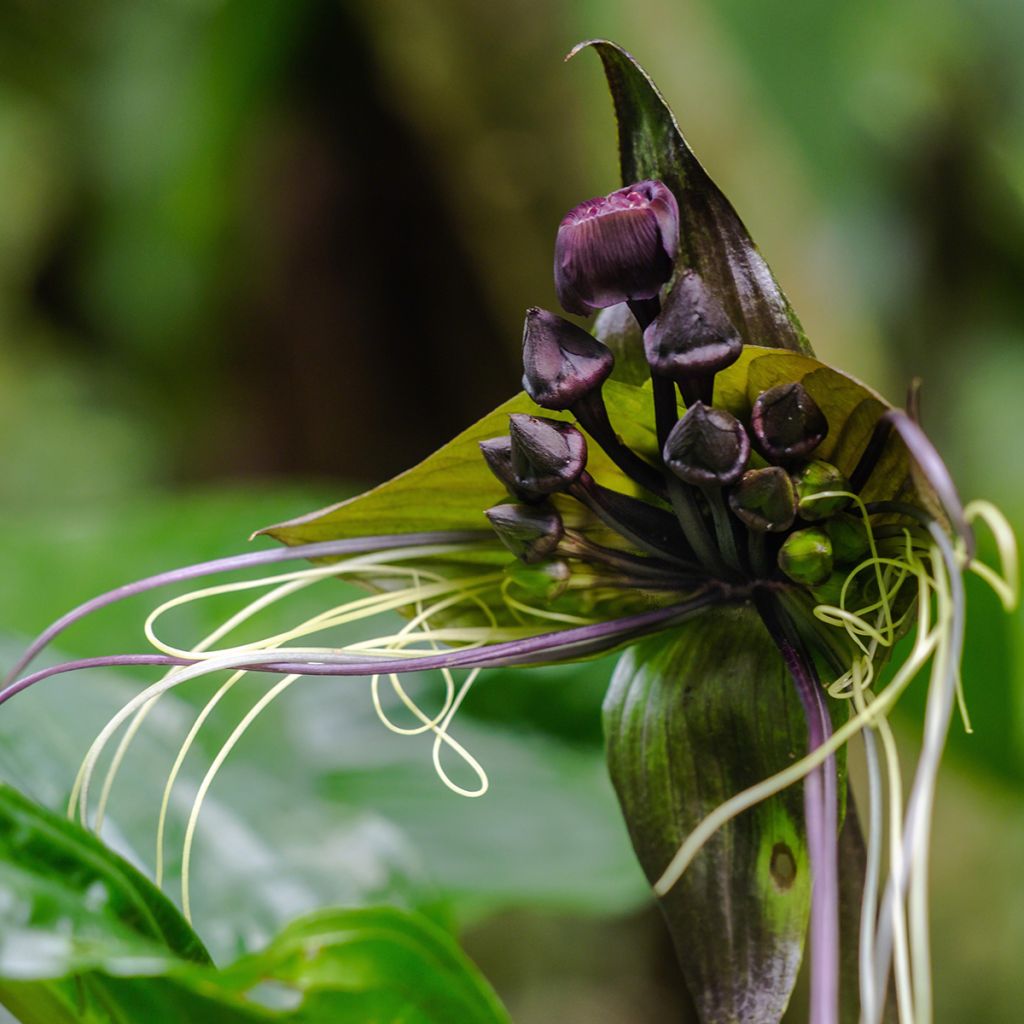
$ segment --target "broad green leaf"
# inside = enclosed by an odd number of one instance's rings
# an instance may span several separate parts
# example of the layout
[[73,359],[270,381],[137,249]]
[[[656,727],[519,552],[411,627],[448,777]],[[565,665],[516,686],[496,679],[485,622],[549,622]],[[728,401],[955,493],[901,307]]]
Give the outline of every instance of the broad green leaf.
[[241,960],[218,979],[227,989],[248,990],[266,980],[290,989],[303,1000],[295,1013],[284,1013],[275,1019],[309,1022],[365,1024],[370,1021],[400,1021],[412,1024],[507,1024],[509,1018],[494,993],[450,936],[421,917],[389,908],[323,911],[291,925],[261,953]]
[[[752,609],[738,608],[706,613],[671,636],[645,641],[623,654],[605,701],[605,726],[609,768],[638,858],[652,884],[658,879],[689,832],[707,814],[731,796],[791,764],[806,748],[806,730],[799,700],[775,646]],[[800,787],[794,787],[750,809],[718,832],[661,902],[687,985],[704,1024],[775,1024],[785,1010],[799,966],[809,910],[810,878]]]
[[478,1024],[501,1024],[508,1019],[497,998],[448,934],[419,916],[389,907],[323,911],[292,924],[264,949],[221,971],[214,969],[202,944],[169,901],[129,865],[89,833],[33,803],[6,784],[0,786],[0,989],[0,1000],[26,1024],[59,1024],[64,1021],[101,1020],[163,1022],[303,1021],[307,1024],[399,1019],[418,1024],[443,1024],[455,1020]]
[[[205,964],[210,959],[200,939],[186,923],[174,905],[134,868],[103,845],[100,840],[60,816],[37,805],[6,784],[0,783],[0,883],[6,896],[0,912],[3,945],[0,951],[0,974],[6,977],[59,976],[90,966],[111,970],[130,968],[136,958],[144,962],[170,954]],[[126,956],[126,965],[111,956],[114,949]],[[103,951],[97,962],[94,945],[99,942]]]
[[677,267],[695,269],[723,304],[746,343],[811,353],[810,345],[791,306],[730,202],[713,182],[683,138],[673,114],[648,76],[629,54],[608,40],[594,40],[577,46],[573,54],[590,45],[596,49],[602,61],[618,120],[621,171],[624,184],[651,178],[662,180],[674,193],[679,204],[681,244]]

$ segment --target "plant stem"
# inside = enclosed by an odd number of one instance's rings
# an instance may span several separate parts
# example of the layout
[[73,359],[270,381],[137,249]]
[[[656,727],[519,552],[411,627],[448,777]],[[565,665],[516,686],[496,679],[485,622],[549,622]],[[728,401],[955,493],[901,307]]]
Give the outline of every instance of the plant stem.
[[677,518],[688,543],[703,566],[715,575],[726,575],[726,570],[697,503],[695,492],[687,485],[671,475],[668,482],[669,496]]
[[[668,437],[678,418],[678,411],[675,385],[672,380],[658,375],[652,371],[651,376],[652,381],[655,423],[660,454],[663,450]],[[631,300],[627,304],[638,324],[642,335],[661,311],[660,299],[656,297],[648,300]]]
[[600,446],[617,467],[636,483],[662,498],[668,496],[662,474],[622,442],[612,427],[600,389],[591,392],[574,404],[571,410],[580,424]]
[[[835,758],[831,757],[806,777],[804,788],[805,819],[813,880],[810,931],[810,1024],[838,1024],[839,976],[838,808]],[[771,595],[762,593],[755,596],[755,601],[767,629],[778,647],[793,680],[804,711],[808,734],[808,750],[813,751],[831,737],[831,722],[814,665],[799,636],[783,610]]]

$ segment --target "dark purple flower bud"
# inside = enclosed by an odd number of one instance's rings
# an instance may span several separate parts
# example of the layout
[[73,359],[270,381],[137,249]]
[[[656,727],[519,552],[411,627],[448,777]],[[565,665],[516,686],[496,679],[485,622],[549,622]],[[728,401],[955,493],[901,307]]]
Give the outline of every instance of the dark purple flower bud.
[[698,401],[692,405],[671,431],[664,447],[663,458],[674,474],[686,482],[699,486],[732,484],[738,480],[746,467],[750,453],[750,441],[741,423],[727,411],[709,407]]
[[503,544],[518,558],[528,564],[541,562],[555,551],[564,534],[562,519],[556,510],[547,505],[537,506],[510,504],[503,504],[488,509],[485,513]]
[[511,465],[518,485],[530,492],[548,494],[564,490],[577,480],[585,469],[587,458],[587,446],[583,434],[570,424],[560,421],[523,414],[511,414],[510,419],[511,451]]
[[828,433],[828,423],[822,411],[799,381],[775,386],[761,393],[756,400],[752,409],[751,422],[755,443],[762,454],[769,459],[790,459],[805,456],[815,449]]
[[512,467],[512,444],[510,436],[503,436],[479,442],[479,446],[485,461],[494,475],[507,491],[521,501],[530,502],[538,502],[546,497],[545,493],[530,490],[520,484]]
[[588,393],[600,387],[613,368],[614,358],[609,349],[583,329],[553,313],[535,307],[527,310],[523,338],[523,388],[540,407],[555,410],[566,410]]
[[696,272],[689,270],[681,275],[666,297],[661,312],[644,333],[644,344],[647,361],[654,372],[677,381],[721,370],[735,362],[742,350],[743,342],[724,309]]
[[570,211],[560,223],[555,244],[555,284],[559,301],[566,311],[582,315],[626,301],[654,298],[672,273],[679,242],[679,214],[676,199],[669,189],[659,181],[644,181],[582,203]]
[[781,467],[772,467],[748,470],[729,494],[729,504],[736,516],[749,528],[759,533],[773,533],[786,531],[793,524],[796,514],[796,495],[791,478]]

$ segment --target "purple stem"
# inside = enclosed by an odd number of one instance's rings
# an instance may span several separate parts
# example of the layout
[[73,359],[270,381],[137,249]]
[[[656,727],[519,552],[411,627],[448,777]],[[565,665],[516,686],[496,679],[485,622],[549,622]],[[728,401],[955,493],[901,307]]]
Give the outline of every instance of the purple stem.
[[[805,819],[813,880],[810,928],[810,1024],[839,1024],[839,923],[837,786],[835,757],[831,756],[807,776],[804,786]],[[803,708],[808,734],[808,750],[813,751],[831,737],[831,722],[814,665],[784,613],[766,595],[757,600],[759,611],[790,672]]]
[[[498,667],[530,664],[543,655],[547,661],[553,654],[559,659],[581,657],[597,653],[620,643],[675,624],[704,609],[729,599],[726,591],[718,588],[701,593],[685,602],[604,622],[476,648],[451,650],[434,655],[389,660],[354,656],[348,661],[342,653],[333,656],[311,655],[321,661],[299,662],[262,662],[236,666],[247,670],[287,674],[346,676],[399,673],[444,668]],[[156,665],[168,667],[195,664],[192,660],[160,654],[131,654],[80,659],[41,669],[0,689],[0,704],[40,681],[55,675],[87,668],[132,665]]]
[[469,543],[494,537],[489,531],[436,531],[329,541],[266,550],[221,558],[163,572],[119,587],[95,597],[71,610],[48,627],[36,638],[4,678],[3,684],[11,684],[45,646],[70,625],[94,611],[129,597],[169,584],[229,571],[299,560],[431,544]]

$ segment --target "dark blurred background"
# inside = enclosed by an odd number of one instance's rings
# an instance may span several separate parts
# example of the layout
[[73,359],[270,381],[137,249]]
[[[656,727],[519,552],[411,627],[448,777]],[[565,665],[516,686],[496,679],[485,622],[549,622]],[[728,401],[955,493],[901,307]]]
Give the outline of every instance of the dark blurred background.
[[[911,375],[924,377],[924,419],[967,495],[995,499],[1017,524],[1024,521],[1024,448],[1017,428],[1024,372],[1024,8],[1018,0],[388,0],[95,0],[89,3],[0,0],[0,572],[3,624],[26,632],[93,590],[143,573],[137,537],[152,537],[153,568],[225,551],[267,521],[301,512],[407,467],[516,389],[522,310],[554,303],[550,271],[553,231],[565,208],[618,186],[613,118],[596,59],[585,54],[567,67],[560,58],[578,39],[609,35],[630,49],[656,78],[697,153],[740,211],[803,319],[819,355],[876,385],[897,403]],[[1024,995],[1018,964],[1024,951],[1024,802],[1024,686],[1017,623],[1009,628],[979,592],[966,678],[976,735],[955,734],[936,835],[936,937],[940,1020],[1016,1021]],[[657,1020],[667,955],[648,916],[621,922],[513,907],[499,925],[477,924],[468,941],[520,1020]],[[595,703],[591,724],[546,724],[599,756]],[[613,978],[622,946],[639,952]]]

